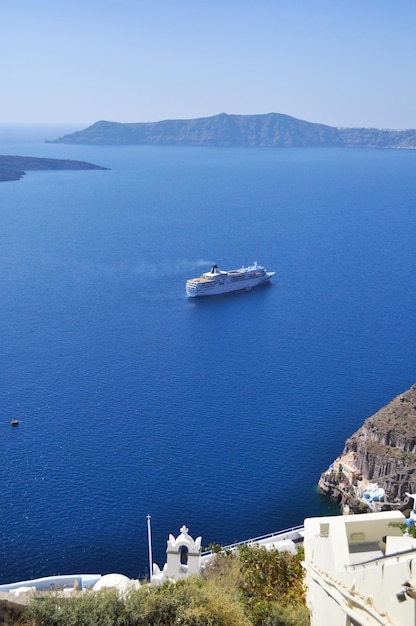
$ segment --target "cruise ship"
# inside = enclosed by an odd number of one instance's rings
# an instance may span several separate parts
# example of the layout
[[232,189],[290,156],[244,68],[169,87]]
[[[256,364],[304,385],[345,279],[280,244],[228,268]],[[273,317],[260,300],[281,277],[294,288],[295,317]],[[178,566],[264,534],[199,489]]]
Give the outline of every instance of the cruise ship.
[[196,297],[216,295],[241,290],[249,291],[254,287],[269,281],[276,272],[268,272],[265,267],[255,262],[253,265],[234,270],[224,271],[219,270],[216,264],[213,265],[211,270],[201,275],[200,277],[187,280],[186,285],[186,294],[190,297]]

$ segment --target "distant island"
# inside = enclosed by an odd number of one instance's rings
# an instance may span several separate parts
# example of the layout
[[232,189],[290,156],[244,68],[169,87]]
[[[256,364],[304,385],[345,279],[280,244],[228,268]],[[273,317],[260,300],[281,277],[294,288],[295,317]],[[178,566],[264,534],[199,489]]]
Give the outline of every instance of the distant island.
[[86,162],[73,160],[44,158],[6,155],[0,155],[0,182],[20,180],[25,174],[25,171],[30,170],[106,170],[107,168]]
[[231,147],[272,147],[279,148],[302,147],[385,148],[416,149],[416,130],[392,130],[369,128],[339,128],[300,120],[287,115],[274,113],[258,115],[231,115],[223,113],[215,116],[186,120],[168,120],[151,123],[123,123],[100,121],[83,130],[68,134],[46,143],[128,145],[160,145],[173,146],[177,145]]

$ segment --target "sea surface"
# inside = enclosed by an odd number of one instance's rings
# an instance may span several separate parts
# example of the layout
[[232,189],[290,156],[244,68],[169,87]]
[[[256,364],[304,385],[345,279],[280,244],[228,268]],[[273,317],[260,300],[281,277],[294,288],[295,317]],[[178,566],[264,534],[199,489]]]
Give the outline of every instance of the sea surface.
[[[148,573],[146,515],[152,518],[154,560],[163,567],[168,533],[177,534],[183,524],[207,546],[211,542],[225,544],[296,525],[308,517],[335,511],[315,490],[319,475],[343,449],[344,442],[365,419],[415,382],[416,319],[416,152],[403,150],[208,148],[136,146],[108,147],[44,144],[62,133],[60,128],[0,128],[0,153],[86,160],[112,169],[105,171],[31,171],[19,182],[0,183],[0,322],[1,336],[0,439],[0,583],[53,574],[121,572],[133,578]],[[208,270],[213,261],[226,270],[256,261],[277,272],[271,284],[251,291],[199,300],[186,298],[185,280]],[[19,427],[10,427],[10,419],[20,419]]]

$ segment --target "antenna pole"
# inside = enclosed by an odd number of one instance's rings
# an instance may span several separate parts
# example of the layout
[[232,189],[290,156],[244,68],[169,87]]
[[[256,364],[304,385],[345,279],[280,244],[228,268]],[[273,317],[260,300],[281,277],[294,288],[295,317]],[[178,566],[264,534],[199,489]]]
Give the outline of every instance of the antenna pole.
[[149,572],[150,584],[152,581],[153,562],[152,551],[152,546],[151,525],[151,516],[147,514],[147,523],[148,539],[148,543],[149,565]]

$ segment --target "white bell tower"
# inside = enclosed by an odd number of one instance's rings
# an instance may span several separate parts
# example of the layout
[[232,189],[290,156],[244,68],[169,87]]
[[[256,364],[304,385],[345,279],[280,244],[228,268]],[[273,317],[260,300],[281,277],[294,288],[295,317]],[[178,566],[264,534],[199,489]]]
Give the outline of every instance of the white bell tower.
[[200,574],[200,562],[201,536],[194,540],[188,533],[188,529],[185,525],[180,528],[180,535],[176,538],[170,534],[167,543],[167,561],[162,570],[155,564],[153,564],[152,584],[162,584],[167,579],[179,580],[194,574]]

